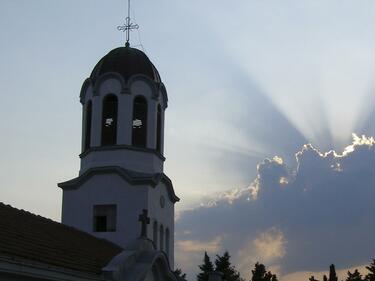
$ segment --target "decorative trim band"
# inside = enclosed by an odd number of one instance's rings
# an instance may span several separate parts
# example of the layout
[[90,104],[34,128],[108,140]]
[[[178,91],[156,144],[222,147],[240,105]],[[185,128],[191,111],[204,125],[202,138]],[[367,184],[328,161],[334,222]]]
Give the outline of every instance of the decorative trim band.
[[95,175],[102,174],[110,174],[114,173],[118,175],[126,181],[131,184],[136,185],[140,185],[149,184],[154,188],[159,182],[163,182],[166,185],[169,198],[172,203],[178,202],[180,200],[177,196],[174,191],[173,185],[170,179],[164,173],[160,173],[150,174],[137,172],[125,169],[121,167],[117,166],[107,166],[103,167],[95,167],[91,168],[86,171],[80,176],[66,182],[58,183],[58,187],[62,188],[64,190],[74,190],[79,188],[82,184]]

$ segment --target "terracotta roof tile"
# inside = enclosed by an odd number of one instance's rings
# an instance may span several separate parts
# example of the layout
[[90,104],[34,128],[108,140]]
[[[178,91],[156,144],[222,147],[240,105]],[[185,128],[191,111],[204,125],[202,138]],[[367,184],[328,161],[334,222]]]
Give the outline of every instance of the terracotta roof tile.
[[73,228],[40,216],[0,203],[0,254],[23,258],[52,265],[85,272],[99,274],[104,266],[116,255],[123,251],[120,247],[106,240],[97,238],[91,235]]

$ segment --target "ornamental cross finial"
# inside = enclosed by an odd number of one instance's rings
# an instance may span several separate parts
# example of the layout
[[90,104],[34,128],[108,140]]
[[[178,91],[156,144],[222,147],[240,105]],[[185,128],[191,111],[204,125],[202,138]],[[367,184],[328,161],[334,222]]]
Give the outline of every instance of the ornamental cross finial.
[[150,224],[150,218],[148,217],[148,213],[147,209],[143,209],[142,214],[139,215],[139,217],[138,221],[140,221],[142,225],[141,228],[141,233],[140,237],[144,237],[147,238],[147,225]]
[[130,0],[128,0],[128,15],[126,18],[124,25],[118,26],[117,27],[118,30],[121,31],[126,32],[126,42],[125,46],[129,47],[130,31],[134,29],[138,29],[139,27],[139,25],[138,24],[134,24],[131,22],[130,13]]

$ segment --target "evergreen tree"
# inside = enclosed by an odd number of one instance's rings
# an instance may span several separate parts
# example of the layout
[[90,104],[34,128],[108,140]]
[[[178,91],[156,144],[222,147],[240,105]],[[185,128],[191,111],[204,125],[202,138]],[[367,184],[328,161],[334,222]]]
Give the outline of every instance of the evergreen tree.
[[323,276],[323,281],[328,281],[328,279],[326,275]]
[[369,281],[375,281],[375,259],[373,259],[372,263],[368,266],[366,266],[366,268],[369,272],[364,279],[364,280]]
[[257,263],[256,262],[254,270],[252,270],[252,277],[251,281],[278,281],[277,276],[269,271],[267,272],[265,267],[263,264]]
[[277,277],[274,273],[273,275],[270,271],[268,271],[265,276],[265,279],[263,280],[268,281],[278,281]]
[[263,281],[267,272],[266,273],[266,269],[264,265],[257,262],[255,265],[254,271],[253,269],[252,272],[252,277],[251,281]]
[[363,280],[361,275],[358,271],[357,269],[353,272],[355,273],[350,273],[352,272],[348,271],[348,276],[346,280],[347,281],[361,281]]
[[173,272],[175,276],[176,276],[178,280],[181,279],[186,279],[186,274],[181,272],[183,271],[182,270],[178,268],[176,268]]
[[312,275],[309,279],[309,281],[320,281],[316,279],[315,279],[314,275],[313,277]]
[[234,266],[231,265],[229,252],[227,251],[226,250],[222,256],[216,255],[215,266],[216,266],[215,270],[223,273],[223,280],[228,281],[245,281],[240,277],[240,273],[236,270]]
[[338,281],[338,278],[336,274],[335,267],[332,263],[330,266],[329,281]]
[[207,252],[205,252],[203,262],[203,264],[199,266],[199,267],[201,271],[197,276],[197,281],[208,281],[209,275],[210,272],[214,271],[214,268],[209,256],[208,257]]

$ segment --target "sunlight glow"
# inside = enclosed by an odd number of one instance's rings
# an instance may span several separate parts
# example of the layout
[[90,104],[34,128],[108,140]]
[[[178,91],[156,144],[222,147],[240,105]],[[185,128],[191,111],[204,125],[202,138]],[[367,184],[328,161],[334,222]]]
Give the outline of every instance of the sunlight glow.
[[[374,98],[375,53],[373,51],[372,42],[367,45],[360,45],[347,34],[348,37],[341,38],[345,44],[340,44],[329,36],[329,29],[320,30],[321,40],[309,38],[303,30],[289,29],[288,36],[294,40],[285,38],[284,42],[276,52],[272,49],[272,43],[262,47],[263,55],[259,56],[260,50],[256,49],[253,50],[254,55],[247,60],[243,57],[242,52],[237,52],[242,55],[238,60],[261,87],[274,105],[297,130],[310,142],[321,149],[342,149],[344,144],[350,139],[351,132],[361,129],[366,122],[373,107],[371,102]],[[278,38],[270,38],[276,41]]]

